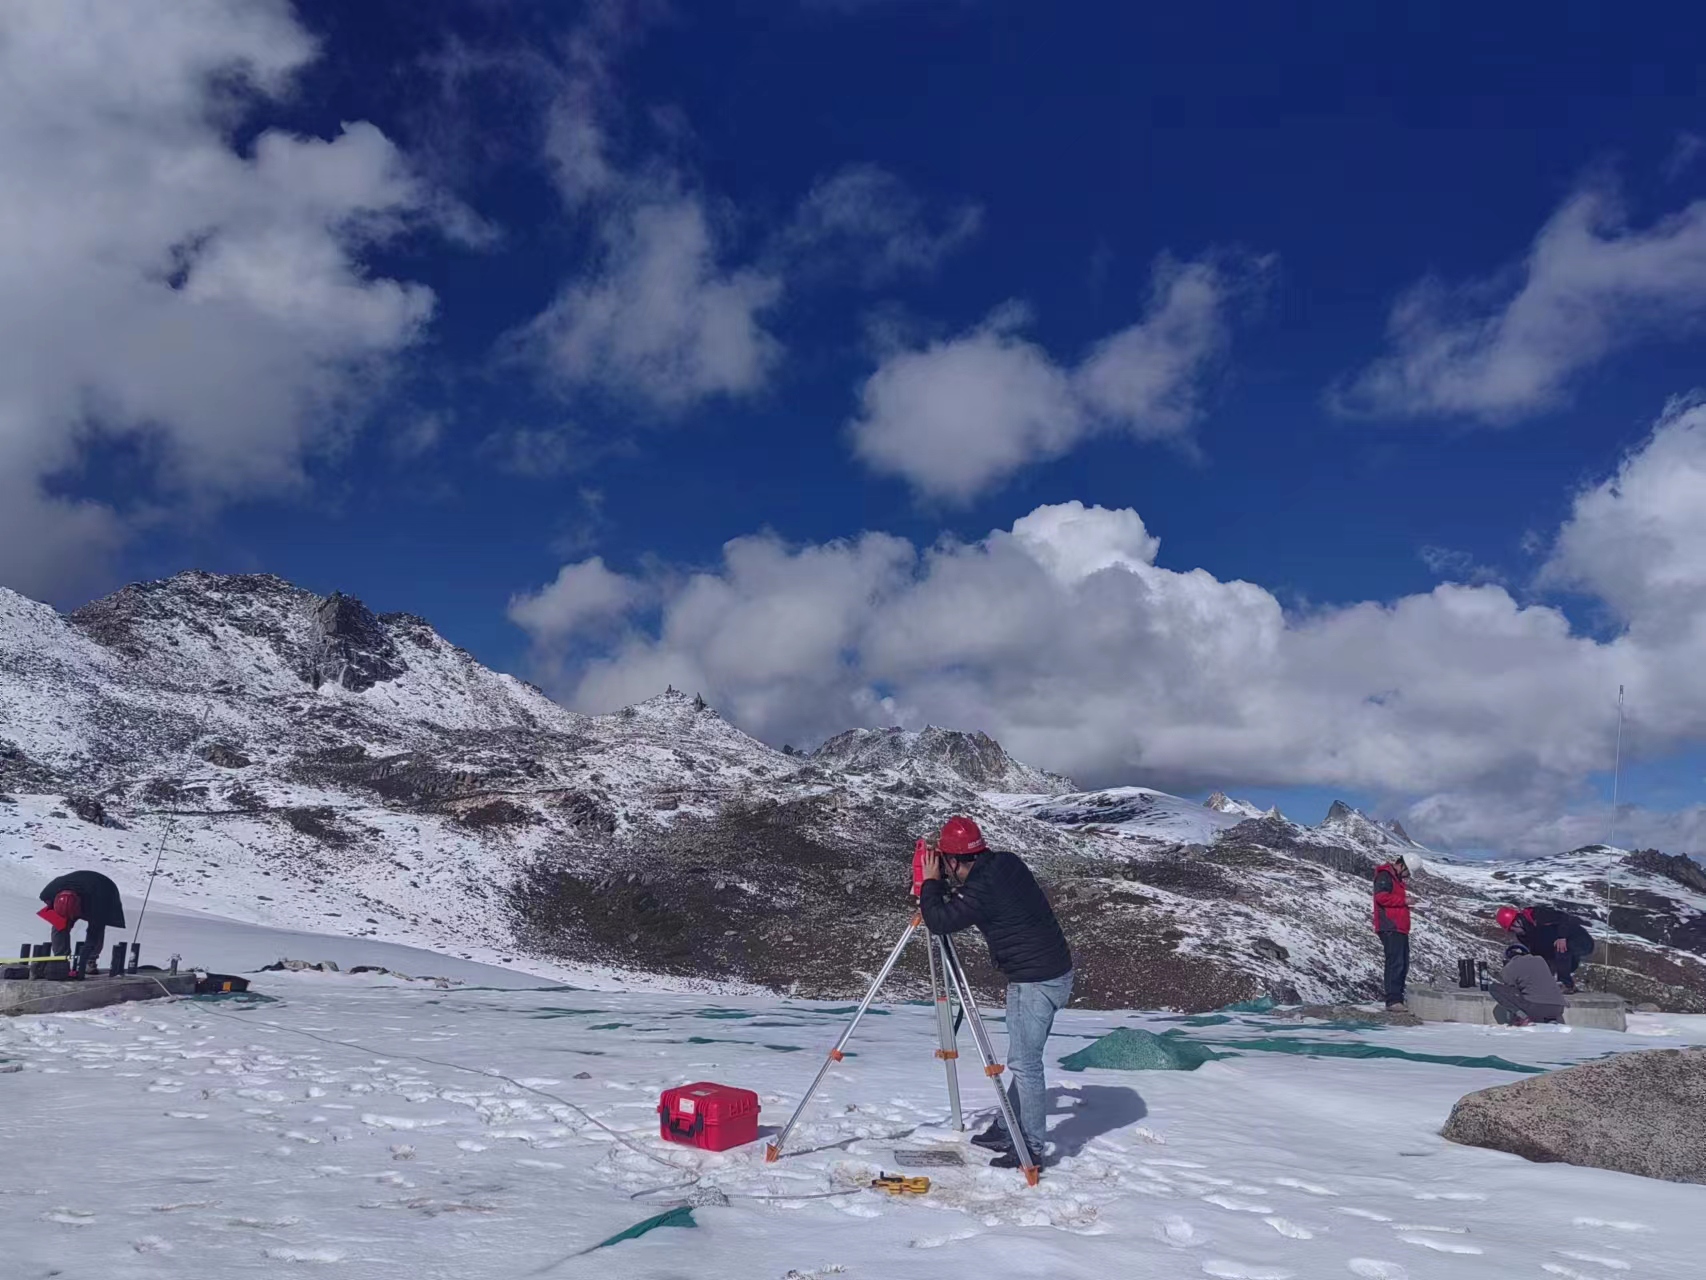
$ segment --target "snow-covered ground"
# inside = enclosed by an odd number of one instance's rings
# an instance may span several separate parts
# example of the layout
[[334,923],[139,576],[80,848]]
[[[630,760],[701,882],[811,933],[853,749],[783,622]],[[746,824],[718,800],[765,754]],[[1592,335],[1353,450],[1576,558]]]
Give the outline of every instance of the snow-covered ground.
[[1092,828],[1098,832],[1169,844],[1177,843],[1210,844],[1222,833],[1253,815],[1240,811],[1227,812],[1149,788],[1132,786],[1058,795],[1012,794],[989,794],[985,797],[1002,808],[1053,824]]
[[[848,1009],[782,1000],[517,987],[516,974],[366,940],[305,938],[172,912],[157,920],[161,938],[201,965],[237,969],[282,950],[458,978],[459,988],[348,974],[261,974],[254,989],[270,1000],[187,1000],[1,1022],[0,1127],[0,1272],[10,1279],[116,1280],[310,1274],[379,1280],[479,1280],[537,1275],[620,1277],[1186,1277],[1413,1280],[1524,1276],[1603,1280],[1697,1276],[1702,1190],[1447,1145],[1437,1131],[1462,1093],[1519,1078],[1510,1072],[1409,1060],[1352,1060],[1251,1050],[1186,1073],[1063,1072],[1054,1061],[1116,1026],[1179,1026],[1146,1014],[1064,1013],[1050,1048],[1054,1137],[1066,1156],[1035,1191],[970,1150],[968,1168],[933,1168],[930,1194],[898,1202],[862,1187],[903,1145],[952,1144],[930,1010],[916,1005],[878,1006],[797,1133],[788,1159],[766,1166],[760,1145],[716,1155],[663,1144],[653,1136],[657,1093],[702,1078],[757,1089],[768,1125],[784,1122]],[[1622,1050],[1706,1042],[1706,1018],[1634,1017],[1631,1034],[1444,1026],[1339,1032],[1252,1016],[1185,1030],[1220,1047],[1273,1035],[1555,1066]],[[570,1257],[671,1204],[715,1190],[729,1203],[694,1208],[695,1229],[663,1228],[587,1256]],[[985,1105],[974,1072],[966,1071],[967,1099]]]

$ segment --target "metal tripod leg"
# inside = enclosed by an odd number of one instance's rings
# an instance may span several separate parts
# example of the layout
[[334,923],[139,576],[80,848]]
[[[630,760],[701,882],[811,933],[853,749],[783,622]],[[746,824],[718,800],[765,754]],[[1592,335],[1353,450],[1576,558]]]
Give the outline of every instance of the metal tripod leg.
[[767,1146],[766,1160],[773,1162],[779,1158],[783,1147],[792,1130],[832,1065],[843,1060],[845,1046],[922,923],[922,917],[915,915],[884,963],[852,1018],[833,1047],[787,1123],[774,1141]]
[[958,1052],[950,1005],[950,995],[947,989],[946,961],[941,952],[947,940],[931,934],[928,948],[930,972],[938,1026],[940,1046],[935,1055],[943,1061],[953,1124],[956,1131],[963,1131],[965,1127],[957,1076],[957,1064]]
[[1005,1069],[995,1058],[989,1037],[951,940],[945,936],[940,939],[944,966],[964,1010],[985,1072],[993,1084],[1003,1121],[1028,1184],[1036,1186],[1041,1174],[1010,1105],[1000,1078]]

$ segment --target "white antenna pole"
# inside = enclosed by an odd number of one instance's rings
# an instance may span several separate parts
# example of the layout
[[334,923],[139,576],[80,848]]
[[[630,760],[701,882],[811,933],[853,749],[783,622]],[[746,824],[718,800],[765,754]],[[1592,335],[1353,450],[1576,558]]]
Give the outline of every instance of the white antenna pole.
[[[1613,846],[1619,813],[1620,789],[1621,742],[1624,718],[1624,686],[1620,684],[1617,705],[1618,712],[1614,766],[1612,809],[1607,844]],[[1607,956],[1606,965],[1609,970],[1611,958],[1612,869],[1608,859],[1606,878],[1607,929],[1606,946]]]

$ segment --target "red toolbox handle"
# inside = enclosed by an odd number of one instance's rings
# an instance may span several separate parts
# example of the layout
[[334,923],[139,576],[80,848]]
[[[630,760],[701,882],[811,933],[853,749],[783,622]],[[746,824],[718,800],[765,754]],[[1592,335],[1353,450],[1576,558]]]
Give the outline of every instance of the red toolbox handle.
[[666,1118],[667,1127],[672,1134],[690,1138],[699,1134],[703,1128],[704,1122],[704,1114],[700,1112],[694,1115],[692,1122],[684,1127],[680,1119],[672,1114]]

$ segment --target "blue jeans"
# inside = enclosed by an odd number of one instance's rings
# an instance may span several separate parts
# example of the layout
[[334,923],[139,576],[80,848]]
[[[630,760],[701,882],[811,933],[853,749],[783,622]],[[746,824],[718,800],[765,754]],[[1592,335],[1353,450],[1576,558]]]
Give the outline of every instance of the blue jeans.
[[1008,1068],[1012,1075],[1008,1099],[1033,1157],[1039,1159],[1046,1147],[1047,1111],[1043,1054],[1057,1011],[1069,1003],[1075,974],[1069,970],[1065,975],[1044,982],[1008,984],[1006,1002],[1006,1020],[1008,1035]]

